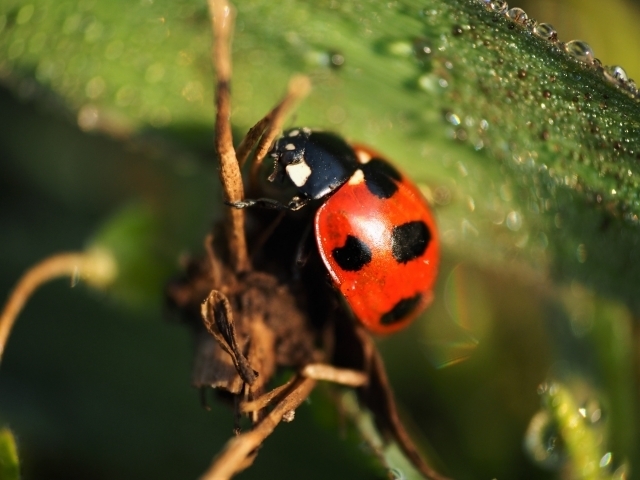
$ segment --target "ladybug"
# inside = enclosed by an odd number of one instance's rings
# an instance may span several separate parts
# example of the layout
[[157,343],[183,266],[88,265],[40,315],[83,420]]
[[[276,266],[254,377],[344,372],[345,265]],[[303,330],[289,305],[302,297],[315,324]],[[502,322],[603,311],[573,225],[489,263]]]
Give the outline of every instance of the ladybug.
[[313,222],[318,251],[335,287],[341,292],[357,319],[372,332],[381,334],[392,333],[406,326],[429,305],[433,297],[432,290],[437,274],[440,247],[435,221],[425,200],[416,186],[380,155],[370,148],[360,145],[350,145],[337,134],[305,128],[288,129],[275,143],[268,155],[274,159],[274,170],[268,179],[284,187],[294,185],[298,193],[286,204],[267,198],[241,201],[230,205],[239,209],[255,205],[296,211],[310,204],[318,205]]

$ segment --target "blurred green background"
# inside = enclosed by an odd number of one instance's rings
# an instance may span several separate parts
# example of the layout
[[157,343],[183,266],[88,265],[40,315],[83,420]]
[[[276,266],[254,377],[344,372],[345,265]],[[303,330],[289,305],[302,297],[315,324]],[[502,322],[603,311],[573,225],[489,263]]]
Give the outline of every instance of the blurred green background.
[[[215,403],[205,412],[190,384],[191,340],[186,330],[168,319],[162,303],[162,285],[177,272],[179,255],[200,253],[202,237],[221,211],[211,141],[213,111],[207,13],[203,2],[146,0],[131,2],[3,0],[0,10],[0,292],[8,292],[25,268],[55,252],[81,249],[96,242],[117,250],[123,274],[107,293],[58,280],[37,292],[19,318],[0,368],[0,422],[15,433],[25,479],[196,478],[232,433],[232,410]],[[510,251],[497,264],[482,255],[482,241],[470,254],[444,234],[444,254],[434,307],[406,331],[378,342],[412,436],[445,470],[456,479],[623,478],[625,468],[638,471],[637,328],[633,313],[615,299],[605,298],[579,281],[554,281],[543,267],[523,266]],[[381,2],[286,2],[273,6],[257,1],[239,3],[235,42],[234,125],[238,137],[280,96],[291,73],[304,70],[317,86],[294,122],[336,129],[386,152],[402,152],[397,161],[416,178],[435,201],[435,212],[445,225],[458,221],[465,195],[450,196],[457,156],[488,166],[494,157],[450,138],[441,110],[427,107],[417,116],[394,114],[415,103],[415,92],[395,80],[415,68],[401,58],[388,60],[381,43],[399,49],[418,32],[414,2],[384,2],[384,8],[406,12],[389,26],[379,20]],[[385,472],[354,432],[344,429],[334,405],[320,388],[289,424],[281,425],[261,450],[255,465],[239,478],[385,478]],[[631,77],[640,77],[638,2],[549,1],[521,2],[530,17],[554,24],[562,41],[579,38],[588,42],[605,65],[622,64]],[[557,408],[572,403],[583,410],[584,426],[562,427],[567,415]],[[568,390],[569,400],[561,400],[556,388],[539,388],[545,381],[557,381]],[[591,461],[601,465],[589,474],[580,466]],[[498,186],[500,201],[508,202],[512,195]],[[424,155],[434,155],[443,161],[424,161]],[[344,68],[334,56],[344,56]]]

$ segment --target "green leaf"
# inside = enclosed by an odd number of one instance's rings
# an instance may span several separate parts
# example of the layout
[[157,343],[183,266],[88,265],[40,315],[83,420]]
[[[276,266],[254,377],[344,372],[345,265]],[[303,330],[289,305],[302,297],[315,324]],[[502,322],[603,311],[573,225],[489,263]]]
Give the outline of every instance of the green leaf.
[[15,440],[11,431],[6,428],[0,429],[0,478],[4,480],[19,480],[20,475],[18,455]]
[[[350,138],[370,143],[407,168],[435,200],[446,251],[497,268],[514,268],[523,275],[554,275],[561,281],[578,279],[637,308],[635,289],[640,273],[636,244],[640,203],[637,193],[640,111],[636,97],[606,79],[601,70],[582,62],[503,15],[486,9],[479,0],[431,1],[270,2],[256,0],[239,3],[234,48],[234,124],[243,132],[277,99],[290,75],[300,70],[310,75],[316,88],[297,116],[296,122],[338,130]],[[190,147],[208,145],[212,118],[212,75],[209,57],[210,31],[204,4],[185,1],[102,2],[37,0],[26,5],[17,1],[4,2],[0,24],[1,76],[21,94],[37,96],[43,87],[59,96],[83,129],[103,131],[118,138],[154,129]],[[336,53],[345,63],[333,65]]]

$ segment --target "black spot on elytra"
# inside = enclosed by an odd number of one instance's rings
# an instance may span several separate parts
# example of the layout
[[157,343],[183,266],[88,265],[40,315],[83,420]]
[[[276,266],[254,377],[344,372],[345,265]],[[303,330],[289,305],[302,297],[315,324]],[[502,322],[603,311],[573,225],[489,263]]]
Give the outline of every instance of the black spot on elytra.
[[371,193],[377,197],[383,199],[387,199],[393,196],[398,189],[397,182],[401,180],[401,175],[390,163],[378,158],[374,158],[360,167],[364,174],[365,183]]
[[392,237],[392,253],[397,262],[402,263],[406,263],[421,256],[427,248],[431,239],[431,233],[427,225],[422,221],[411,221],[393,228]]
[[422,295],[417,293],[415,296],[398,301],[394,307],[388,312],[382,315],[379,322],[383,325],[390,325],[401,321],[411,314],[421,301]]
[[346,271],[358,271],[361,269],[372,260],[372,254],[370,248],[361,240],[351,235],[348,235],[344,246],[332,249],[332,256],[339,266],[342,269]]

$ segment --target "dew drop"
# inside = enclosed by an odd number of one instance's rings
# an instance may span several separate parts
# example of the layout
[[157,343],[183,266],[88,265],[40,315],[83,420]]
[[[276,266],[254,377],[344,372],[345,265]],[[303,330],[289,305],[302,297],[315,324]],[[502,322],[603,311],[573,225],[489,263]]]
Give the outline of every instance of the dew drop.
[[511,211],[506,218],[506,226],[512,231],[517,231],[521,228],[522,224],[522,217],[519,213],[515,211]]
[[585,263],[585,262],[587,258],[587,250],[585,245],[584,244],[580,244],[577,248],[576,253],[577,259],[579,263]]
[[413,52],[415,56],[418,60],[425,60],[429,58],[432,53],[433,49],[431,42],[427,38],[423,37],[416,37],[413,41],[412,46]]
[[503,0],[493,0],[489,2],[489,6],[492,11],[502,14],[506,13],[509,7],[507,1]]
[[557,41],[557,33],[555,29],[551,24],[547,23],[540,23],[534,27],[534,34],[541,38],[551,41]]
[[604,468],[610,465],[612,460],[612,454],[611,452],[607,452],[600,460],[599,465],[600,468]]
[[413,46],[409,42],[403,41],[399,41],[393,42],[388,45],[387,50],[392,54],[401,57],[406,57],[412,54],[419,55],[420,53],[415,47],[415,45],[418,40],[416,39]]
[[22,25],[28,23],[31,18],[35,10],[34,5],[30,4],[22,7],[19,10],[15,21],[17,25]]
[[25,40],[18,38],[9,46],[7,53],[7,57],[12,60],[17,58],[21,56],[25,49]]
[[204,100],[204,88],[200,82],[196,81],[189,81],[183,88],[181,92],[182,95],[188,102],[193,103],[195,102],[200,103]]
[[99,97],[105,91],[106,84],[102,77],[97,76],[89,80],[85,88],[85,93],[87,97],[91,99],[95,99]]
[[126,85],[119,89],[116,93],[116,104],[120,107],[126,107],[131,105],[137,103],[138,99],[138,95],[135,89],[132,86]]
[[524,10],[520,8],[511,8],[507,13],[510,19],[517,23],[522,24],[526,24],[524,23],[528,20],[528,16]]
[[105,57],[109,60],[114,60],[120,57],[124,50],[124,42],[120,40],[115,40],[108,44],[105,50]]
[[439,91],[438,84],[438,77],[432,74],[426,74],[418,77],[418,85],[421,89],[429,92],[434,93]]
[[85,30],[85,41],[90,42],[94,42],[102,36],[104,28],[101,23],[95,21],[89,24]]
[[164,66],[160,63],[156,63],[151,65],[146,69],[145,76],[145,80],[149,83],[155,83],[159,82],[163,78],[165,74],[165,70]]
[[330,56],[330,67],[336,69],[343,67],[345,62],[345,58],[343,54],[337,51],[331,51],[333,52],[329,52]]
[[461,125],[461,121],[459,116],[454,113],[448,111],[445,115],[445,119],[450,123],[455,126]]
[[622,67],[618,66],[612,66],[605,68],[604,73],[605,77],[610,81],[615,83],[622,82],[628,82],[628,76],[626,72]]
[[[524,447],[529,456],[537,463],[551,469],[559,467],[564,459],[564,454],[558,431],[558,426],[553,420],[550,414],[543,410],[535,414],[530,421],[524,440]],[[539,394],[546,394],[546,389],[541,392],[539,388]]]
[[569,54],[573,56],[578,60],[582,62],[590,64],[593,63],[594,57],[594,53],[590,46],[587,43],[580,40],[573,40],[565,43],[565,49]]

